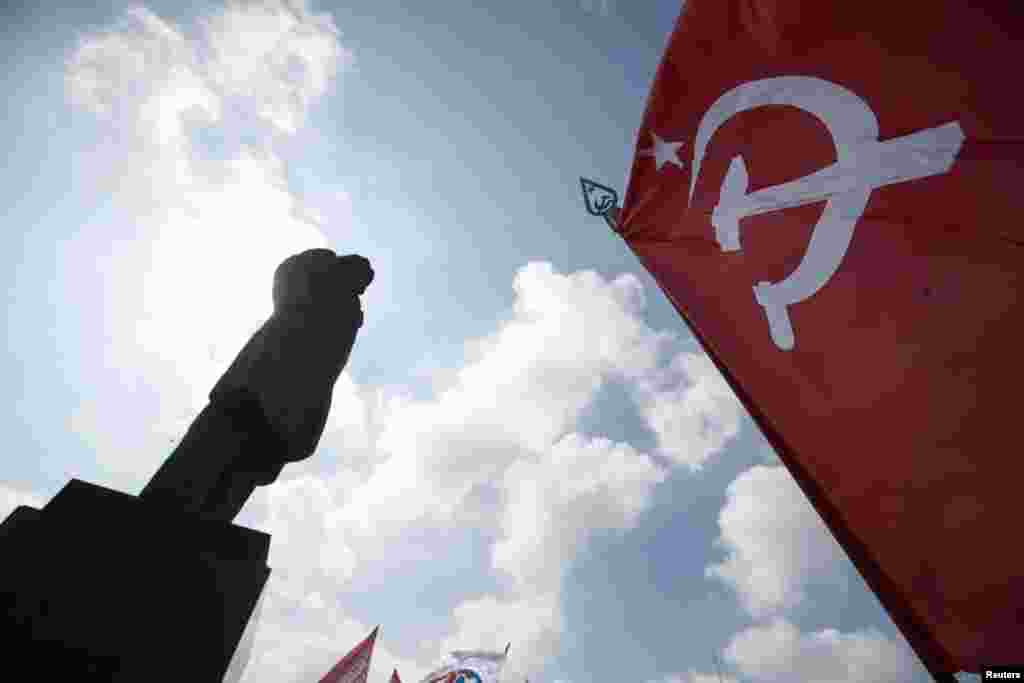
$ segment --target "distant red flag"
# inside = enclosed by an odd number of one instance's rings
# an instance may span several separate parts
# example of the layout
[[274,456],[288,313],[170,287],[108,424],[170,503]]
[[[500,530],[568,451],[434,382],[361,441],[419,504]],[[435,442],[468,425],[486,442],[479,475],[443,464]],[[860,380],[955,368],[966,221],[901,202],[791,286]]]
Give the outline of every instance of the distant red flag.
[[390,679],[389,683],[401,683],[401,681],[397,672],[397,669],[394,669]]
[[366,683],[375,640],[379,629],[379,625],[360,643],[346,655],[321,679],[319,683]]
[[934,677],[952,681],[948,672],[1024,662],[1024,546],[1019,541],[1024,462],[1018,446],[1024,346],[1024,98],[1015,70],[1024,56],[1024,14],[1010,1],[933,0],[929,2],[785,0],[689,0],[671,37],[648,102],[618,229],[695,334]]

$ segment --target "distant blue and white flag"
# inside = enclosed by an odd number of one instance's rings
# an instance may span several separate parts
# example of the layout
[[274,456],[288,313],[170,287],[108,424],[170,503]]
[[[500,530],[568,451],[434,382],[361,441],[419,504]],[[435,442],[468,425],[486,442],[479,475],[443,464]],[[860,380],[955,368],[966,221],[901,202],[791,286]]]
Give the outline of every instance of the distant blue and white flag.
[[506,660],[509,649],[507,646],[504,652],[485,651],[481,650],[468,651],[454,651],[445,659],[441,666],[422,679],[421,683],[500,683],[500,671]]

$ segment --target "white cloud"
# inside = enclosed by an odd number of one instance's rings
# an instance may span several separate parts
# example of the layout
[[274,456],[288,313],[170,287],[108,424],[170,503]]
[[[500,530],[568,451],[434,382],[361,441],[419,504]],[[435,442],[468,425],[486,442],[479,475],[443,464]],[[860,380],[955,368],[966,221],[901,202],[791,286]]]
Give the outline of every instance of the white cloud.
[[708,567],[706,574],[720,578],[735,589],[747,610],[756,617],[791,608],[804,599],[804,586],[809,580],[836,577],[844,559],[842,551],[784,467],[756,465],[740,475],[728,487],[727,500],[719,516],[721,535],[719,542],[728,554],[723,562]]
[[254,100],[257,114],[285,133],[294,134],[301,126],[311,102],[325,94],[336,71],[351,60],[351,54],[340,45],[338,31],[329,14],[311,15],[295,3],[273,2],[229,2],[224,11],[207,20],[206,25],[210,59],[209,76],[224,95]]
[[461,515],[477,518],[486,511],[465,509],[461,504],[479,487],[493,486],[515,460],[536,460],[572,428],[580,414],[608,378],[616,376],[635,377],[655,371],[658,350],[667,338],[648,329],[637,315],[643,306],[642,291],[634,276],[622,276],[609,283],[592,271],[561,275],[548,264],[531,263],[519,270],[513,284],[516,294],[513,317],[494,334],[470,344],[470,355],[450,386],[432,401],[407,402],[383,430],[378,446],[389,457],[374,472],[369,482],[354,494],[355,504],[348,509],[348,523],[377,535],[384,533],[382,519],[397,527],[421,519],[450,525]]
[[[338,602],[327,594],[291,585],[273,573],[265,591],[259,626],[254,639],[253,654],[242,680],[246,683],[302,683],[318,680],[347,652],[370,633],[376,624],[365,624],[346,615]],[[388,639],[388,625],[383,624],[375,644],[369,675],[371,681],[386,681],[395,667],[404,680],[419,680],[429,669],[418,662],[396,655]]]
[[604,439],[589,440],[577,434],[570,434],[553,446],[543,459],[535,462],[521,461],[510,467],[505,476],[504,491],[506,502],[501,518],[502,538],[494,545],[493,566],[516,579],[517,584],[540,592],[557,590],[565,570],[593,533],[598,530],[624,530],[634,527],[641,513],[647,508],[654,486],[668,476],[650,460],[627,444],[616,444]]
[[456,628],[438,648],[438,657],[454,649],[476,648],[497,650],[513,640],[513,649],[504,671],[507,680],[519,680],[543,668],[547,659],[556,654],[563,631],[560,588],[564,573],[595,531],[606,529],[625,529],[633,527],[648,504],[652,488],[667,476],[646,457],[625,444],[615,444],[605,439],[589,439],[571,433],[554,445],[540,460],[518,460],[506,470],[499,496],[503,502],[500,513],[502,537],[492,548],[492,567],[513,578],[515,586],[511,596],[501,597],[490,595],[465,601],[455,609]]
[[459,649],[482,649],[501,652],[510,641],[512,646],[502,672],[503,681],[518,681],[543,667],[545,661],[556,654],[558,641],[564,628],[560,599],[557,594],[534,594],[528,598],[504,599],[489,596],[464,602],[455,609],[456,630],[441,642],[438,659],[449,652]]
[[178,199],[192,185],[189,142],[185,130],[186,119],[215,123],[221,116],[221,101],[202,75],[192,42],[176,29],[145,8],[135,7],[126,11],[116,27],[83,36],[67,65],[66,80],[68,96],[72,103],[96,115],[106,126],[107,135],[88,153],[82,179],[100,181],[98,191],[111,192],[123,204],[139,215]]
[[780,683],[792,681],[814,681],[818,683],[890,683],[910,680],[919,666],[910,650],[902,643],[890,640],[877,631],[861,631],[845,634],[832,629],[802,634],[796,626],[779,617],[768,623],[752,627],[736,635],[725,651],[725,656],[743,676],[757,683]]
[[638,382],[634,394],[642,415],[657,438],[659,451],[677,463],[696,471],[713,456],[721,451],[727,442],[739,433],[742,407],[710,359],[704,354],[680,353],[673,360],[667,369],[645,376]]
[[729,553],[723,562],[708,567],[707,573],[730,584],[747,610],[762,621],[734,635],[725,652],[726,659],[742,679],[757,683],[781,683],[796,680],[810,680],[826,683],[886,683],[911,679],[919,667],[911,651],[902,640],[892,640],[874,630],[843,633],[831,628],[806,634],[780,615],[805,600],[805,590],[812,581],[841,581],[842,551],[784,467],[756,465],[739,475],[728,487],[726,502],[718,518],[721,531],[719,542]]
[[273,537],[269,562],[281,576],[303,583],[322,577],[329,577],[340,585],[350,577],[355,567],[355,555],[345,542],[344,536],[330,524],[329,513],[336,506],[328,480],[309,476],[304,476],[280,482],[266,489],[267,515],[261,527]]

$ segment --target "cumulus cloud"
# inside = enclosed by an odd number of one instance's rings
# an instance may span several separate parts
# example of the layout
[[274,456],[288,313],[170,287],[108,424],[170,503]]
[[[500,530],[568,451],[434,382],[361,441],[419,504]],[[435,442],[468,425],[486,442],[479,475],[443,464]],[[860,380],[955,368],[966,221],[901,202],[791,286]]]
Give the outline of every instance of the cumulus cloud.
[[[536,460],[572,428],[580,414],[610,377],[638,377],[658,371],[657,354],[668,337],[649,330],[637,314],[643,307],[642,289],[634,276],[625,275],[608,282],[592,271],[561,275],[547,263],[530,263],[518,271],[513,284],[516,295],[513,316],[492,335],[469,345],[472,350],[466,364],[455,374],[454,381],[432,401],[409,402],[382,431],[378,446],[388,457],[355,496],[348,523],[369,533],[371,519],[387,518],[399,526],[421,518],[444,524],[454,523],[462,515],[488,520],[487,510],[467,510],[462,504],[473,491],[497,482],[515,460]],[[374,534],[384,532],[377,524]]]
[[743,473],[728,486],[726,502],[719,515],[720,545],[728,552],[725,560],[706,569],[708,576],[717,577],[733,587],[747,610],[756,618],[796,606],[804,597],[804,586],[810,580],[836,576],[845,559],[840,548],[784,467],[756,465]]
[[175,28],[142,6],[128,9],[114,27],[84,35],[68,61],[66,75],[67,94],[71,103],[97,116],[106,134],[85,156],[82,177],[86,182],[100,180],[97,190],[112,193],[121,204],[142,216],[158,207],[177,202],[194,182],[190,161],[191,153],[185,122],[216,123],[222,116],[221,100],[204,78],[191,41]]
[[455,630],[440,643],[439,654],[461,649],[484,649],[501,652],[510,641],[514,641],[502,673],[503,680],[517,681],[542,668],[546,660],[557,654],[558,639],[564,628],[559,595],[552,593],[537,593],[527,598],[503,599],[489,596],[464,602],[455,609]]
[[492,567],[513,579],[512,597],[487,596],[463,602],[456,609],[456,631],[443,641],[441,651],[470,647],[499,649],[512,637],[516,643],[503,672],[508,680],[518,680],[543,667],[546,660],[556,654],[564,628],[560,592],[562,576],[596,530],[624,530],[633,527],[648,504],[653,487],[667,476],[647,457],[625,444],[616,444],[606,439],[590,439],[571,433],[552,446],[542,459],[517,461],[506,470],[502,486],[501,537],[492,548]]
[[255,112],[282,132],[293,134],[300,128],[311,103],[325,94],[336,71],[351,61],[352,54],[341,46],[339,32],[328,14],[310,15],[300,3],[253,3],[229,2],[225,10],[205,21],[210,58],[208,71],[211,81],[227,96],[255,99]]
[[344,582],[351,574],[355,566],[354,553],[343,543],[343,537],[334,530],[329,521],[329,513],[336,507],[331,485],[339,479],[326,480],[309,475],[284,481],[266,490],[267,515],[261,527],[274,537],[269,564],[281,575],[300,584],[307,584],[320,576],[330,577],[339,582]]
[[705,354],[679,353],[663,371],[641,377],[635,388],[634,395],[643,417],[657,438],[659,451],[677,463],[696,471],[739,433],[742,406],[710,359]]
[[845,560],[841,549],[783,466],[756,465],[739,475],[727,488],[727,498],[718,518],[721,531],[719,543],[727,552],[726,559],[707,568],[707,575],[724,581],[736,590],[738,598],[758,623],[734,635],[724,652],[726,660],[741,678],[756,683],[778,683],[795,680],[812,680],[824,683],[877,683],[910,680],[919,667],[909,647],[901,640],[892,640],[874,630],[845,633],[832,629],[804,633],[782,615],[805,599],[805,590],[813,581],[835,581]]
[[803,634],[796,626],[782,618],[776,618],[768,623],[752,627],[736,635],[726,649],[725,656],[743,676],[759,683],[779,683],[798,680],[825,683],[887,683],[910,680],[918,668],[912,653],[906,645],[891,640],[876,631],[861,631],[845,634],[832,629]]
[[624,530],[633,527],[648,505],[654,486],[664,480],[667,474],[646,457],[627,444],[615,444],[606,439],[587,439],[577,434],[569,434],[553,446],[544,459],[535,462],[519,461],[506,471],[504,486],[506,502],[501,519],[502,537],[493,548],[493,567],[515,578],[518,586],[527,586],[536,591],[556,591],[564,571],[591,535],[598,530]]
[[[376,625],[363,623],[347,615],[337,600],[329,595],[294,584],[272,574],[265,591],[253,644],[253,653],[242,679],[246,683],[299,683],[319,679],[352,647],[366,637]],[[388,642],[388,626],[384,624],[379,632],[371,662],[369,680],[385,681],[396,667],[405,680],[419,680],[429,669],[416,661],[397,655]]]

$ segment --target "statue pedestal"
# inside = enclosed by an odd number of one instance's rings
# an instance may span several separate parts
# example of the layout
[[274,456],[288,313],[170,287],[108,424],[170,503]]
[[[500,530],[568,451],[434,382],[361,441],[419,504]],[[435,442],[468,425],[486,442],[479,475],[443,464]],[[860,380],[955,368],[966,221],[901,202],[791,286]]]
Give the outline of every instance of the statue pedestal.
[[221,683],[268,577],[269,534],[165,508],[129,495],[73,479],[41,510],[20,506],[0,526],[0,640],[4,675],[28,679],[87,681],[180,681]]

